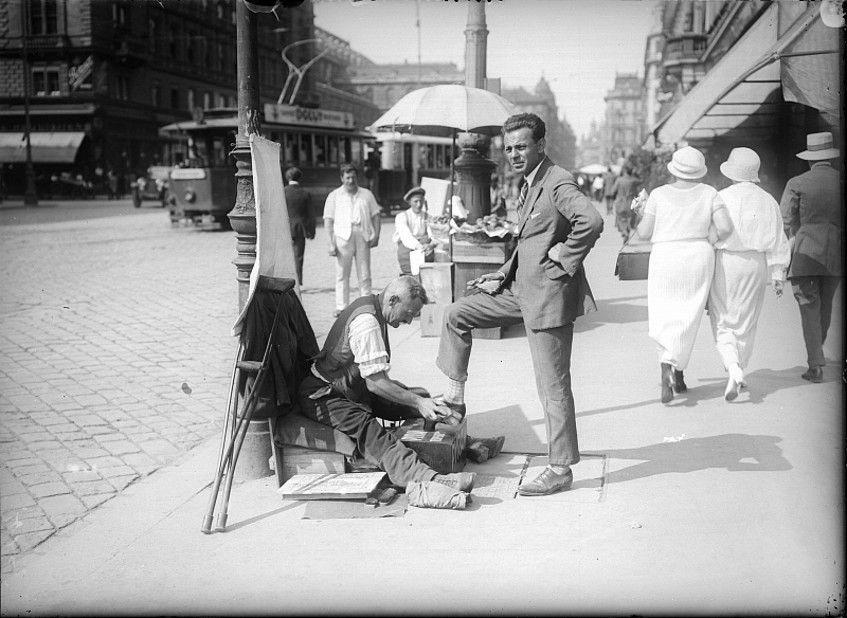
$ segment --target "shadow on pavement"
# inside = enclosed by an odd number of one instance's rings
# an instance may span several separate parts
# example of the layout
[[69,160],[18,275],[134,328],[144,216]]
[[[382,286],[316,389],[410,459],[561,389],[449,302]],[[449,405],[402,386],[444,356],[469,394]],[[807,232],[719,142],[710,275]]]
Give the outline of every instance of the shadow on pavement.
[[[763,369],[757,370],[747,375],[747,388],[742,391],[742,395],[734,402],[726,402],[727,405],[759,404],[764,402],[766,397],[782,389],[812,384],[798,377],[807,367],[797,366],[781,370]],[[726,382],[726,377],[714,377],[697,379],[704,384],[692,386],[693,379],[690,375],[686,375],[688,390],[684,393],[674,395],[674,399],[667,405],[668,408],[677,407],[694,407],[701,401],[716,399],[723,399]],[[656,379],[656,398],[577,412],[576,417],[582,417],[627,410],[657,403],[660,398],[660,387]],[[833,380],[824,376],[824,383]]]
[[641,463],[608,473],[606,477],[606,483],[624,482],[666,473],[685,473],[714,468],[722,468],[728,471],[784,471],[792,469],[791,464],[783,457],[781,449],[777,444],[782,439],[776,436],[739,434],[735,433],[697,438],[685,439],[675,442],[664,442],[636,448],[606,450],[602,453],[613,459],[627,459],[646,460]]
[[486,436],[507,435],[503,453],[539,454],[547,452],[546,444],[541,441],[532,426],[544,423],[543,419],[529,421],[518,404],[474,414],[469,417],[474,428],[468,432],[475,436]]
[[226,532],[231,532],[243,527],[247,526],[267,518],[292,509],[295,508],[301,504],[301,502],[293,502],[278,508],[232,524],[227,524]]
[[646,305],[633,304],[625,301],[646,299],[646,295],[606,299],[595,299],[598,309],[579,318],[575,322],[575,332],[581,332],[599,327],[605,324],[616,323],[623,324],[639,322],[646,322],[648,318],[648,309]]

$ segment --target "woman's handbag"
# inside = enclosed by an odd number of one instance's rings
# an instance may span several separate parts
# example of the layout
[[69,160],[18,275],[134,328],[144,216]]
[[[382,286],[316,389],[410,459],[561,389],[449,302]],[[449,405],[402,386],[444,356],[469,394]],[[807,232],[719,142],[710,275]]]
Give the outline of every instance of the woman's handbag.
[[633,237],[625,243],[619,252],[616,261],[615,274],[621,280],[646,280],[648,276],[649,261],[652,244],[651,242],[637,240]]

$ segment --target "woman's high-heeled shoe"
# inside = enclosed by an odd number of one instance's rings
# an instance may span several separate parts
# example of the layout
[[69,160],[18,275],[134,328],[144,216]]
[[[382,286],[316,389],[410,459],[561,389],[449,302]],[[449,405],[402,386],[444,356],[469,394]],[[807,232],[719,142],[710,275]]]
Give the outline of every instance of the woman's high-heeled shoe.
[[673,366],[668,363],[661,363],[661,403],[669,403],[673,398],[674,375],[673,370]]

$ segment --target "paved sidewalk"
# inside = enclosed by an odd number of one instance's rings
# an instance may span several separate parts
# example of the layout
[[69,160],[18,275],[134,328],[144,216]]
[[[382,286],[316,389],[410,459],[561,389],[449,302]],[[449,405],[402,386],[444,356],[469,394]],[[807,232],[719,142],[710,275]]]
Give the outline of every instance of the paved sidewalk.
[[[467,513],[410,509],[402,519],[304,521],[304,504],[280,500],[268,478],[237,486],[231,502],[228,533],[204,536],[199,531],[217,447],[214,426],[196,447],[16,559],[15,570],[2,580],[3,614],[108,612],[205,613],[447,612],[538,613],[803,613],[832,616],[844,612],[843,389],[840,372],[842,322],[836,324],[828,344],[825,383],[814,385],[799,379],[805,357],[795,300],[768,296],[760,321],[758,346],[748,373],[750,388],[735,404],[723,401],[724,374],[704,321],[686,378],[690,391],[666,406],[659,403],[658,360],[646,333],[646,283],[617,281],[612,275],[618,239],[608,228],[586,264],[600,310],[578,321],[574,344],[573,379],[583,461],[576,466],[572,491],[544,498],[479,498]],[[481,467],[482,471],[513,479],[526,470],[530,475],[544,464],[544,426],[525,339],[515,328],[503,340],[475,342],[467,393],[470,432],[481,435],[505,432],[509,453]],[[433,364],[438,338],[421,338],[417,323],[392,332],[393,376],[438,391],[444,380]],[[318,295],[303,294],[308,313],[322,329],[323,315],[311,304]]]
[[[219,424],[225,404],[236,343],[229,333],[237,312],[237,288],[235,280],[235,237],[234,233],[169,226],[167,213],[157,208],[134,210],[130,203],[102,201],[44,203],[36,213],[18,209],[2,213],[3,219],[52,216],[53,223],[0,225],[0,242],[4,251],[0,277],[4,292],[0,302],[0,447],[0,547],[3,573],[13,570],[15,558],[126,488],[219,432]],[[303,301],[319,339],[324,336],[332,322],[334,273],[322,229],[317,240],[307,243]],[[374,284],[379,290],[396,271],[391,222],[386,221],[382,243],[374,253]]]

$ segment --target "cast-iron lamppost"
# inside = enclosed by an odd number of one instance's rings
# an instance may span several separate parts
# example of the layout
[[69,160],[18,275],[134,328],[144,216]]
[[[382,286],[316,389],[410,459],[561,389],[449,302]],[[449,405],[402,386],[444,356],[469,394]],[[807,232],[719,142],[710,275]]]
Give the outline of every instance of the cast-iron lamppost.
[[[231,154],[236,160],[236,194],[234,207],[228,214],[232,227],[236,234],[236,256],[232,263],[237,267],[238,307],[240,313],[248,299],[250,274],[255,263],[257,238],[255,200],[252,176],[252,164],[250,146],[250,134],[261,135],[260,87],[258,65],[257,13],[272,13],[283,7],[297,7],[305,0],[236,0],[237,114],[237,133]],[[236,470],[237,477],[244,479],[262,478],[269,473],[268,461],[271,454],[270,442],[266,432],[267,420],[252,421],[243,445]]]

